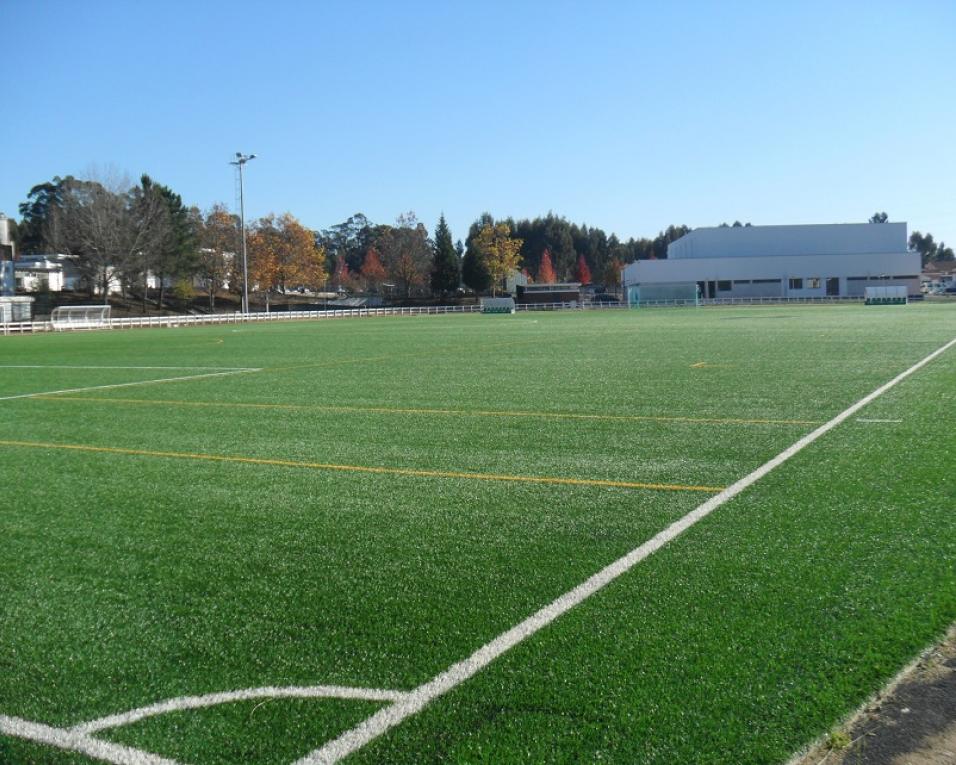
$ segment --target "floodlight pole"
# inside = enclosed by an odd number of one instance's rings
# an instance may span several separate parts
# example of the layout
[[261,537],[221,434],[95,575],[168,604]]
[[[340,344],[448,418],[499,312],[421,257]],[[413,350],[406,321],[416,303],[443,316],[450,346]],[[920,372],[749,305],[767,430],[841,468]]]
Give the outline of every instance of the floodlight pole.
[[247,251],[245,225],[244,206],[244,187],[243,168],[244,164],[250,160],[256,158],[256,154],[245,155],[240,152],[236,152],[236,160],[229,163],[238,166],[240,186],[240,222],[243,280],[242,313],[249,314],[248,279]]

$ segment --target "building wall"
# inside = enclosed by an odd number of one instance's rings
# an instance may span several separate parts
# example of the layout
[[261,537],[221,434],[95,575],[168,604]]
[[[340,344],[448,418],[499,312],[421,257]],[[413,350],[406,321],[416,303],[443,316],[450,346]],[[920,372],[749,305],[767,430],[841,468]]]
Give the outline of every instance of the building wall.
[[705,228],[696,229],[668,246],[668,259],[784,256],[833,255],[872,253],[898,253],[907,251],[907,236],[906,223],[885,223],[881,224],[839,224]]
[[[901,252],[837,255],[802,255],[771,257],[689,258],[670,260],[642,260],[628,265],[623,272],[624,285],[664,283],[705,283],[702,297],[732,298],[741,297],[823,297],[827,295],[827,278],[837,278],[840,296],[862,296],[865,286],[896,284],[905,285],[911,295],[920,294],[920,258],[918,253]],[[790,279],[803,280],[798,288]],[[811,279],[819,279],[818,286],[812,286]]]

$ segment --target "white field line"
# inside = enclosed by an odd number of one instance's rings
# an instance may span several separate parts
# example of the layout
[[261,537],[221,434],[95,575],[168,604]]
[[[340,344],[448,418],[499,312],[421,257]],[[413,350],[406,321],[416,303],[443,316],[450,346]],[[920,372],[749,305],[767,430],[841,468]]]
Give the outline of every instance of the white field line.
[[131,382],[91,386],[76,388],[11,395],[0,397],[0,401],[20,399],[42,396],[48,396],[98,390],[112,389],[169,382],[184,381],[262,371],[261,368],[239,368],[234,370],[207,373],[167,378],[162,378]]
[[469,657],[453,665],[408,693],[404,699],[380,710],[356,726],[297,761],[296,765],[313,765],[336,762],[358,750],[420,711],[432,701],[463,683],[509,650],[534,634],[629,570],[822,436],[851,417],[858,411],[956,344],[955,338],[950,341],[790,446],[769,461],[708,500],[644,543],[477,650]]
[[857,418],[856,422],[863,423],[871,424],[876,423],[883,423],[898,424],[903,422],[903,419],[888,419],[866,418]]
[[0,733],[56,747],[65,750],[78,752],[115,765],[179,765],[176,761],[126,746],[99,740],[86,734],[54,727],[13,717],[0,715]]
[[101,730],[127,725],[146,718],[175,711],[203,708],[232,702],[259,699],[284,698],[330,698],[388,702],[401,701],[408,693],[401,691],[340,686],[290,686],[286,687],[265,687],[195,696],[178,697],[126,712],[97,719],[74,726],[70,731],[81,734],[91,734]]
[[0,369],[59,369],[82,370],[166,370],[199,369],[213,371],[248,371],[250,368],[232,367],[182,366],[138,366],[124,365],[120,366],[110,365],[22,365],[0,364]]

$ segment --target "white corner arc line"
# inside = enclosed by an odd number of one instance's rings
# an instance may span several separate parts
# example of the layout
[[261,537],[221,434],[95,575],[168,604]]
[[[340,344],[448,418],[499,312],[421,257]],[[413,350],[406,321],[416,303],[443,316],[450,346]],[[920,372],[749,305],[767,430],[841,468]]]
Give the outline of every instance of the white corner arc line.
[[83,733],[42,724],[15,717],[0,715],[0,733],[19,738],[56,747],[65,750],[78,752],[97,759],[117,765],[179,765],[177,761],[127,746],[99,740]]
[[171,712],[203,708],[233,702],[259,699],[282,698],[332,698],[395,703],[404,699],[408,692],[391,690],[341,686],[308,686],[264,687],[192,696],[177,697],[122,713],[108,716],[76,725],[69,730],[75,733],[87,735],[106,729],[127,725],[146,718]]
[[108,384],[75,388],[10,395],[0,397],[0,401],[31,398],[42,396],[49,396],[98,390],[112,389],[170,382],[184,381],[262,371],[261,368],[244,368],[233,370],[167,378],[162,378],[122,383]]
[[534,634],[626,572],[835,427],[956,344],[956,337],[852,405],[750,473],[708,500],[642,544],[483,646],[465,659],[456,663],[408,693],[404,699],[380,710],[356,726],[297,761],[296,765],[316,765],[336,762],[356,751],[423,709],[428,704],[470,678],[503,654]]

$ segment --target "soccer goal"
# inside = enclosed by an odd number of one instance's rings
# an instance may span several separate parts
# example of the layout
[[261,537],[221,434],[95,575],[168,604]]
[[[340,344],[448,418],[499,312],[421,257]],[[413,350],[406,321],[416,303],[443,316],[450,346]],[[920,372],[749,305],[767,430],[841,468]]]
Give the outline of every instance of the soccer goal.
[[51,316],[51,324],[55,330],[78,329],[91,329],[108,328],[110,324],[110,305],[86,305],[84,306],[60,306],[53,309]]

